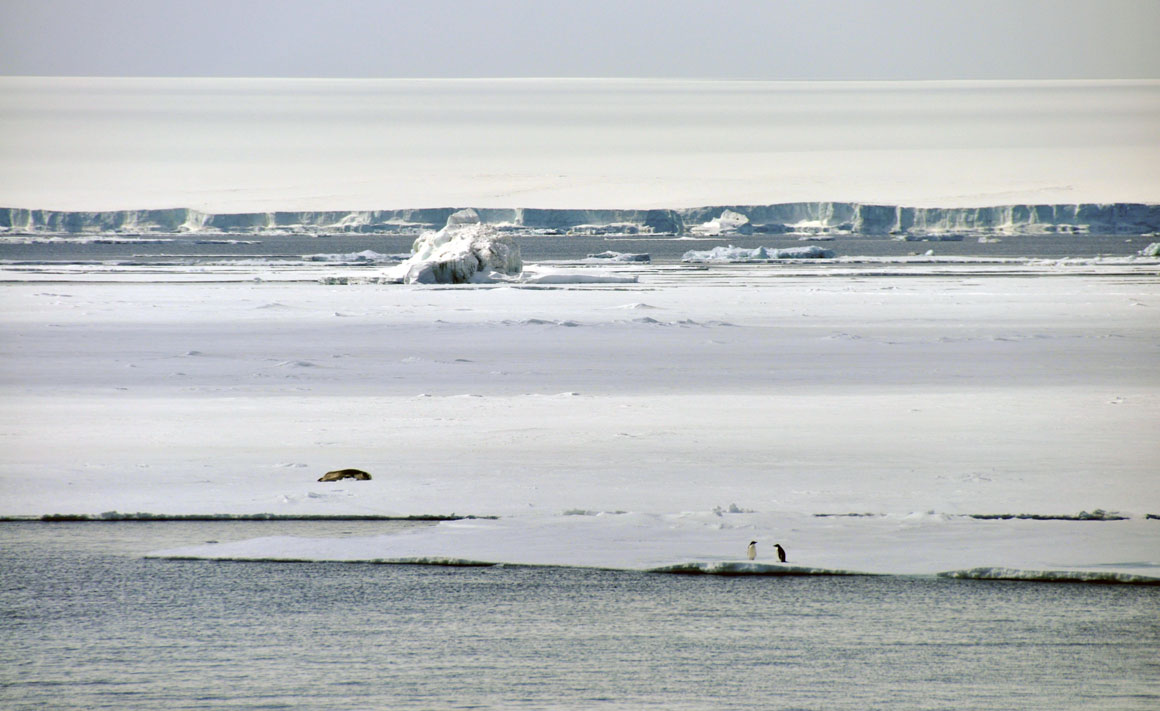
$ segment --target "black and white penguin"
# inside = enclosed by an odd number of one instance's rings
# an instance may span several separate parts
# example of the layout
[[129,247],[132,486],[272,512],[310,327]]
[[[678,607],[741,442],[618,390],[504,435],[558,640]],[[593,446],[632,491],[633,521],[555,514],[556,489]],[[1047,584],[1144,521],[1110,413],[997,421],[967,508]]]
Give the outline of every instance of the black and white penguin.
[[775,543],[774,546],[776,550],[778,557],[779,561],[783,563],[786,562],[786,553],[783,547],[779,544]]
[[748,545],[747,551],[747,555],[749,560],[754,560],[756,556],[757,541],[751,541]]

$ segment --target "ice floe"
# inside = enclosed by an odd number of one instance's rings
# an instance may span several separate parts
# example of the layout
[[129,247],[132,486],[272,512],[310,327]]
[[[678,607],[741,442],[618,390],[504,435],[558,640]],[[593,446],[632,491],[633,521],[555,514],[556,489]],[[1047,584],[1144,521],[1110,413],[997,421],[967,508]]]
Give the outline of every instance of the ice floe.
[[1121,572],[1084,570],[1077,571],[1059,570],[1028,570],[1007,568],[981,567],[964,570],[944,571],[937,574],[941,577],[957,579],[1047,582],[1078,582],[1112,584],[1131,584],[1160,585],[1160,570],[1156,576],[1148,576]]
[[[209,559],[412,563],[449,560],[498,565],[567,566],[665,573],[728,575],[847,575],[862,574],[941,575],[955,578],[1160,583],[1160,563],[1155,558],[1160,527],[1148,520],[1091,523],[1071,521],[987,521],[927,512],[865,518],[825,519],[786,512],[746,512],[734,505],[737,512],[723,516],[720,507],[709,511],[663,514],[575,509],[555,514],[530,514],[491,519],[454,520],[385,535],[342,539],[268,537],[211,546],[201,545],[150,553],[155,557]],[[1140,562],[1117,563],[1101,558],[1114,541],[1117,554]],[[757,560],[745,560],[748,541],[757,540]],[[779,542],[788,552],[788,561],[779,563],[774,544]]]

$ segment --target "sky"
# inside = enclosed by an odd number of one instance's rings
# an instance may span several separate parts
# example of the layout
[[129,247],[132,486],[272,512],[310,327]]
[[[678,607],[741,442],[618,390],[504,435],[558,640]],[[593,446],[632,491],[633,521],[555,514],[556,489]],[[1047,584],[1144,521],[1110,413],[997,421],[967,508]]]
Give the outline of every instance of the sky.
[[1160,2],[1154,0],[597,0],[554,2],[543,0],[425,0],[402,2],[359,0],[0,0],[0,75],[278,77],[650,77],[783,80],[1052,79],[1160,79]]

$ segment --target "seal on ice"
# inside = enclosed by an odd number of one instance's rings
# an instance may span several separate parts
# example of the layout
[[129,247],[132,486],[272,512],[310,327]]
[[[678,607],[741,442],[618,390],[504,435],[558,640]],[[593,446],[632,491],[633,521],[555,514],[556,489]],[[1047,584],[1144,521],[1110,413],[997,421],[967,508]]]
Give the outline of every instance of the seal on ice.
[[328,472],[318,479],[319,482],[326,482],[337,481],[348,478],[358,480],[371,480],[371,475],[363,470],[349,468],[347,469],[336,470]]

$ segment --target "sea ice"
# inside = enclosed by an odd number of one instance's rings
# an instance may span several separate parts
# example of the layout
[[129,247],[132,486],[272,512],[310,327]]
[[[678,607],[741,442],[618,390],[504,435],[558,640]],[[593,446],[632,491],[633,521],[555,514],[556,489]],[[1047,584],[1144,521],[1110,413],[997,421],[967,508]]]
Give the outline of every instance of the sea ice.
[[[737,512],[724,517],[715,511],[690,511],[666,514],[572,510],[554,514],[531,513],[500,518],[450,521],[387,535],[343,539],[273,537],[160,551],[154,556],[242,560],[316,560],[452,564],[558,565],[658,572],[733,575],[942,574],[948,577],[1160,583],[1160,563],[1154,559],[1160,528],[1145,520],[1110,522],[977,520],[967,517],[921,514],[833,519],[786,512]],[[757,560],[746,562],[746,543],[757,540]],[[774,543],[787,548],[787,563],[779,564]],[[1110,546],[1127,562],[1110,562],[1106,555]]]
[[[94,514],[114,510],[176,514],[375,515],[476,514],[503,518],[435,527],[387,541],[339,543],[281,541],[218,549],[216,555],[374,559],[420,558],[648,568],[695,563],[725,573],[756,537],[765,548],[757,563],[774,565],[768,545],[781,542],[792,565],[815,569],[924,574],[981,568],[1045,571],[1087,570],[1146,575],[1155,570],[1160,504],[1154,424],[1160,414],[1155,356],[1160,330],[1145,303],[1158,302],[1153,260],[1138,260],[1137,271],[1099,275],[1049,263],[1024,276],[973,264],[951,273],[888,271],[878,262],[853,273],[842,263],[829,263],[821,275],[750,266],[662,271],[619,265],[617,275],[641,274],[641,283],[591,288],[428,288],[252,281],[195,288],[179,282],[132,283],[125,276],[157,280],[155,272],[50,276],[52,286],[10,280],[0,288],[0,342],[15,344],[0,357],[1,514]],[[1123,521],[979,520],[970,515],[1070,515],[1099,508],[1129,516]],[[315,481],[325,471],[354,466],[372,473],[375,480],[337,489]],[[626,511],[634,513],[564,517],[566,511]]]
[[[1,77],[0,108],[4,116],[4,170],[0,171],[0,205],[86,211],[184,206],[214,213],[259,212],[254,223],[280,227],[283,211],[377,210],[445,205],[506,208],[664,208],[768,204],[772,195],[782,202],[852,200],[868,205],[953,206],[1154,203],[1160,195],[1160,142],[1155,141],[1160,85],[1157,81],[733,82],[661,79],[277,80],[237,79]],[[724,99],[746,110],[708,121],[705,109]],[[165,222],[195,230],[217,227],[180,214]],[[363,216],[352,215],[343,229],[364,230]],[[50,157],[69,169],[52,171]],[[1116,126],[1116,141],[1108,142],[1109,126]],[[106,168],[112,155],[119,170]]]

